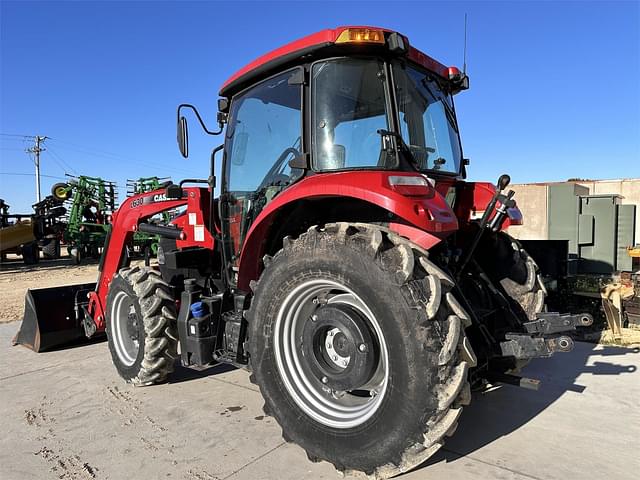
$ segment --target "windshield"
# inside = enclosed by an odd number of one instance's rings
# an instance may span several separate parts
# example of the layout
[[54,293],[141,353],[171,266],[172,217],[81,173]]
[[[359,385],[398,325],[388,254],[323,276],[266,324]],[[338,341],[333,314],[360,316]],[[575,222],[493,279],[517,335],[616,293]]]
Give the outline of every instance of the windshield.
[[340,58],[315,63],[312,68],[313,110],[313,125],[314,165],[316,170],[336,170],[350,168],[395,168],[396,157],[381,149],[381,137],[377,130],[388,130],[389,126],[385,88],[386,79],[383,62],[374,59]]
[[458,173],[461,163],[462,154],[452,97],[441,89],[434,76],[405,65],[394,63],[393,68],[400,123],[400,132],[404,141],[409,147],[418,166],[422,170],[426,170],[450,173]]

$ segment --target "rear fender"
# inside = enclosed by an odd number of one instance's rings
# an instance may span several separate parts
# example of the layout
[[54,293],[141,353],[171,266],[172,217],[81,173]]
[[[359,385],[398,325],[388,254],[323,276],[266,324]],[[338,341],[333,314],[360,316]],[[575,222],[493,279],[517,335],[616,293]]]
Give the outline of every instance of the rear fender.
[[342,198],[347,197],[363,201],[388,211],[394,222],[387,225],[389,229],[410,239],[426,249],[431,248],[451,233],[458,229],[457,218],[443,197],[434,190],[427,195],[410,196],[401,194],[393,190],[388,181],[388,176],[417,176],[413,173],[370,171],[352,171],[309,176],[288,188],[274,198],[262,211],[252,225],[245,239],[240,258],[237,284],[239,289],[247,291],[250,280],[256,280],[262,269],[262,259],[270,230],[279,212],[286,206],[303,199]]

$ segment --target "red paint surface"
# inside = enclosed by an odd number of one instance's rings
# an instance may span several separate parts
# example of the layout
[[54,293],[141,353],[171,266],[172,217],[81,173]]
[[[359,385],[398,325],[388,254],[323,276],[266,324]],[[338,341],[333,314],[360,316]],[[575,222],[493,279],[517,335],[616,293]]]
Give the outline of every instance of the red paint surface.
[[[97,283],[96,291],[90,293],[88,309],[89,313],[95,322],[98,333],[105,330],[105,315],[106,299],[110,283],[117,272],[120,263],[120,259],[126,245],[131,242],[138,225],[153,216],[164,211],[187,205],[187,214],[176,222],[186,232],[186,240],[177,242],[183,247],[190,246],[205,246],[213,249],[213,239],[210,233],[205,228],[205,242],[196,242],[193,237],[193,225],[188,225],[188,213],[195,213],[197,222],[204,222],[203,213],[208,212],[208,202],[209,194],[206,189],[196,188],[184,188],[186,197],[178,200],[168,200],[145,204],[138,203],[165,194],[165,190],[161,189],[133,196],[126,199],[112,216],[112,229],[109,245],[105,252],[103,268]],[[202,205],[207,205],[205,210]]]
[[[209,222],[210,202],[210,194],[208,190],[203,188],[184,189],[187,193],[187,209],[184,216],[179,217],[179,222],[174,223],[183,230],[184,238],[176,240],[176,244],[177,248],[182,249],[190,247],[203,247],[213,250],[214,244],[214,240],[212,234],[204,225]],[[204,240],[196,240],[195,231],[196,227],[203,227]],[[190,218],[196,220],[192,225]]]
[[[220,90],[222,92],[229,85],[243,76],[255,69],[263,66],[280,57],[295,53],[309,48],[327,43],[334,43],[339,36],[344,30],[352,28],[364,28],[376,30],[381,30],[385,32],[391,32],[391,30],[379,27],[363,26],[343,26],[333,29],[326,29],[312,34],[291,42],[268,53],[259,57],[242,68],[225,81]],[[410,45],[409,46],[408,58],[412,61],[448,79],[449,71],[447,67]],[[408,37],[404,37],[406,41]]]
[[[488,182],[464,182],[458,200],[456,214],[462,224],[466,224],[470,222],[472,216],[482,215],[493,196],[496,190],[495,186]],[[520,225],[524,222],[520,209],[516,206],[508,210],[508,217],[504,222],[501,230],[503,231],[512,225]]]
[[429,250],[440,242],[442,238],[409,225],[397,223],[389,223],[389,229],[401,236],[405,237],[412,241],[412,242],[425,250]]
[[[352,171],[325,174],[307,177],[282,192],[269,203],[254,222],[247,235],[241,252],[239,268],[238,287],[247,291],[249,282],[257,278],[261,269],[261,259],[264,254],[263,240],[273,222],[278,211],[283,207],[296,200],[332,197],[348,197],[362,200],[383,208],[394,214],[412,227],[439,239],[458,229],[458,220],[442,195],[436,193],[424,197],[404,196],[393,190],[388,182],[388,176],[415,176],[415,173],[382,171]],[[438,242],[429,240],[424,235],[420,241],[431,246]]]

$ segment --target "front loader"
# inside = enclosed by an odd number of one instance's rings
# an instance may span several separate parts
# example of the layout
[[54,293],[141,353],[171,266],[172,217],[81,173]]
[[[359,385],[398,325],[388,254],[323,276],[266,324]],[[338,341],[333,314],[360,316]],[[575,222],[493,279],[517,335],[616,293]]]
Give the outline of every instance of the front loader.
[[[446,67],[410,45],[408,39],[397,32],[375,27],[341,27],[312,34],[258,58],[230,78],[221,88],[216,131],[209,130],[193,105],[178,107],[178,144],[183,157],[189,155],[186,110],[190,110],[208,135],[224,134],[224,143],[212,150],[210,174],[206,180],[188,179],[162,189],[129,197],[113,216],[95,289],[80,286],[66,292],[67,307],[55,309],[53,295],[42,294],[52,306],[38,306],[38,290],[29,291],[24,324],[17,340],[37,350],[55,346],[54,336],[48,335],[46,346],[24,337],[61,328],[89,338],[106,332],[113,363],[122,378],[135,386],[170,381],[174,362],[197,368],[218,362],[247,368],[265,399],[265,412],[278,420],[286,440],[299,444],[313,461],[330,461],[339,471],[360,471],[383,478],[403,473],[429,458],[455,430],[463,406],[471,402],[471,388],[497,382],[536,386],[515,374],[529,359],[572,350],[571,330],[592,323],[590,316],[546,312],[544,287],[533,259],[504,229],[523,220],[505,174],[495,184],[465,181],[467,161],[463,158],[453,96],[469,87],[467,75],[453,67]],[[130,267],[125,248],[137,231],[160,236],[157,267]],[[176,207],[183,211],[167,225],[147,224],[149,217]],[[216,153],[222,158],[220,196],[214,199]]]

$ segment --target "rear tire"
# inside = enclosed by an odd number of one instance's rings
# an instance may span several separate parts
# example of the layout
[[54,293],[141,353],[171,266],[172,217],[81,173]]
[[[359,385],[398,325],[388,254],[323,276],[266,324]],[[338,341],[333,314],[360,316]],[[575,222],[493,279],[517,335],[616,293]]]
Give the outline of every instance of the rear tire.
[[23,245],[21,248],[21,254],[23,258],[24,265],[33,265],[39,263],[39,254],[40,250],[36,241],[34,241]]
[[[341,471],[361,471],[379,478],[387,478],[406,471],[422,463],[440,448],[445,437],[454,433],[463,405],[470,401],[467,371],[477,361],[463,332],[469,318],[450,292],[454,282],[427,259],[427,252],[385,229],[374,225],[338,223],[310,229],[296,240],[284,239],[284,247],[273,258],[265,257],[265,268],[258,283],[252,285],[254,297],[249,313],[249,350],[253,381],[258,384],[265,400],[264,413],[274,416],[281,426],[285,440],[300,444],[312,461],[327,460]],[[341,333],[347,339],[345,348],[336,355],[336,340]],[[344,327],[349,321],[338,320],[346,310],[359,328]],[[363,330],[366,346],[358,352],[359,341],[349,342]],[[355,388],[342,390],[332,387],[343,378]],[[358,365],[363,351],[369,355],[358,370],[350,364]],[[330,358],[339,359],[335,366],[330,364]],[[363,370],[369,374],[358,377]]]
[[58,259],[60,256],[60,241],[56,238],[49,238],[45,240],[48,242],[41,247],[44,258],[49,259]]
[[170,285],[162,280],[160,273],[153,269],[134,267],[121,269],[111,282],[106,305],[106,332],[113,362],[120,376],[126,381],[136,386],[145,386],[164,381],[172,371],[177,352],[176,308]]

